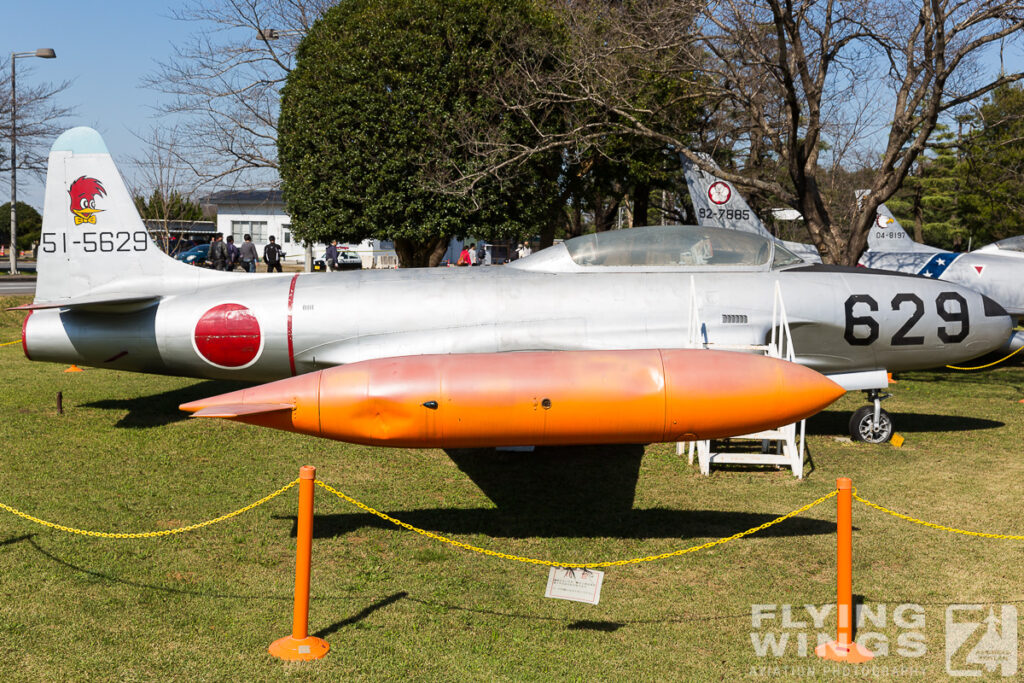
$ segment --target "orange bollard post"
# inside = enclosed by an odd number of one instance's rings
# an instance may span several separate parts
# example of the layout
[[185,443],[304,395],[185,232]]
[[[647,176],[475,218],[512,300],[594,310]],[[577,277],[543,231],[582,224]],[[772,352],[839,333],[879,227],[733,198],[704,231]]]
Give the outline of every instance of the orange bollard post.
[[270,645],[268,650],[273,656],[289,661],[318,659],[324,657],[329,650],[329,644],[323,639],[308,635],[308,621],[314,490],[315,466],[302,466],[300,470],[299,495],[299,507],[297,525],[297,551],[292,634],[277,640]]
[[854,614],[852,588],[852,481],[848,478],[837,478],[837,487],[839,491],[837,498],[837,640],[819,645],[815,650],[816,655],[827,660],[859,663],[870,661],[874,655],[867,649],[853,641]]

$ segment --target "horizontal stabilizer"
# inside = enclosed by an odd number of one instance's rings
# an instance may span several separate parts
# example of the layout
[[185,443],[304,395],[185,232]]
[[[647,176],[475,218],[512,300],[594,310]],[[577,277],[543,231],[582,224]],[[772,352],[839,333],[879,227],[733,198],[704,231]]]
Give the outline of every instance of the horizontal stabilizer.
[[86,297],[52,301],[36,302],[6,309],[9,310],[36,310],[58,308],[90,308],[101,309],[111,312],[116,312],[121,309],[125,312],[133,312],[157,303],[161,297],[152,295],[148,296],[123,297]]
[[[294,404],[271,403],[264,403],[262,404],[226,404],[200,408],[192,413],[191,417],[229,418],[235,418],[250,415],[263,414],[294,410]],[[190,407],[202,403],[201,401],[194,404],[181,404],[180,409],[188,411]]]

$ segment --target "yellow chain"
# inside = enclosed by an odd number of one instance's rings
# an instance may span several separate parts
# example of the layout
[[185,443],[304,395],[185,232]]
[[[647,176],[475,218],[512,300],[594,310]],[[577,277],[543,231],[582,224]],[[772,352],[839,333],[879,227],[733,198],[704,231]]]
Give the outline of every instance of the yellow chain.
[[1022,346],[1006,356],[998,360],[984,365],[973,367],[961,367],[949,365],[945,366],[951,369],[965,371],[979,370],[994,366],[1007,360],[1022,350],[1024,350],[1024,346]]
[[232,512],[210,520],[174,529],[158,531],[130,533],[122,533],[102,532],[78,529],[65,526],[37,518],[0,502],[0,508],[29,521],[57,530],[87,536],[117,539],[132,539],[161,537],[199,529],[238,516],[265,503],[282,494],[298,484],[299,479],[295,479],[278,490],[251,504]]
[[867,500],[861,497],[854,492],[853,497],[860,502],[870,507],[904,520],[935,529],[963,535],[974,536],[988,538],[1010,540],[1024,540],[1024,536],[1020,535],[1016,535],[994,534],[964,530],[928,522],[905,515],[883,507]]
[[586,563],[579,563],[543,560],[512,555],[482,548],[453,540],[419,528],[389,516],[370,507],[339,491],[322,481],[317,480],[316,484],[333,494],[359,508],[382,519],[431,539],[470,551],[493,557],[543,566],[584,568],[596,568],[627,565],[653,561],[674,557],[714,547],[755,533],[770,527],[808,510],[837,495],[838,489],[798,509],[753,528],[743,531],[726,538],[722,538],[699,545],[660,554],[623,560]]
[[19,339],[20,340],[11,341],[13,342],[0,343],[0,347],[11,346],[9,345],[19,344],[23,341]]

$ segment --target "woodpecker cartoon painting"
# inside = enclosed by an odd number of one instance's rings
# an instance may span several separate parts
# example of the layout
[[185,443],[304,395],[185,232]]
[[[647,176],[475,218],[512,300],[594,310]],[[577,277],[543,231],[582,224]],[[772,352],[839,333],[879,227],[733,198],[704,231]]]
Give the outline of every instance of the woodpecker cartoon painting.
[[103,210],[95,207],[95,198],[98,196],[102,197],[106,196],[106,192],[100,181],[86,176],[81,176],[71,184],[69,191],[71,201],[70,210],[75,216],[75,224],[79,225],[83,223],[96,224],[95,214]]

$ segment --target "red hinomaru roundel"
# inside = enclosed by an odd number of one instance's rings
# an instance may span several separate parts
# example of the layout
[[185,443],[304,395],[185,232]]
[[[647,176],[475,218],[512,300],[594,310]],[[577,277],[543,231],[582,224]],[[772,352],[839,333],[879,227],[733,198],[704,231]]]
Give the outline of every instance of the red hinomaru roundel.
[[260,324],[250,310],[240,304],[226,303],[211,308],[202,315],[196,325],[193,334],[194,345],[197,351],[206,361],[218,366],[230,368],[237,368],[249,365],[256,359],[262,349]]
[[85,176],[81,176],[70,185],[69,192],[71,205],[70,209],[75,217],[75,224],[79,225],[83,223],[96,224],[95,214],[104,210],[96,208],[95,201],[96,196],[105,197],[107,192],[99,180]]

